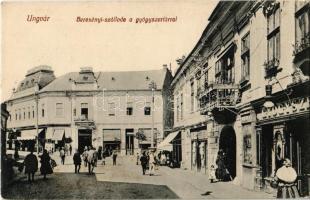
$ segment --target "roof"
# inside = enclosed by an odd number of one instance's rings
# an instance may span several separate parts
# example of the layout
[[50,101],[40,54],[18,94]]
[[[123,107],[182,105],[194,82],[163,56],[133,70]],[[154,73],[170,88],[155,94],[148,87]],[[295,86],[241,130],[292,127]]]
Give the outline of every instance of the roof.
[[[162,69],[160,70],[138,71],[130,71],[108,72],[98,72],[94,73],[95,78],[97,79],[98,87],[97,89],[102,90],[102,89],[109,90],[149,90],[149,85],[153,80],[156,84],[158,89],[162,89],[164,84],[165,77],[168,69]],[[52,91],[68,91],[72,90],[72,83],[79,79],[80,73],[78,72],[71,72],[57,78],[41,90],[41,92]],[[76,91],[79,87],[79,83],[75,83]]]

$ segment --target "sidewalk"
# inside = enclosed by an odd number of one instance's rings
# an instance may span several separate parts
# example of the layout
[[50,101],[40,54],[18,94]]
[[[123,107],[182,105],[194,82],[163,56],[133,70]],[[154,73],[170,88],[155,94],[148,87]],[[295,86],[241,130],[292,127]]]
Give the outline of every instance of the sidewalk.
[[142,173],[141,165],[136,165],[136,157],[119,157],[117,166],[112,166],[112,161],[108,159],[106,166],[100,165],[95,169],[97,181],[116,182],[137,183],[159,185],[166,185],[181,198],[189,199],[214,198],[219,198],[223,199],[227,198],[258,199],[268,199],[273,198],[273,195],[262,192],[250,191],[236,185],[234,185],[230,182],[221,182],[210,184],[207,175],[193,173],[195,172],[178,169],[173,169],[163,166],[156,170],[155,176],[151,176],[147,175],[143,176]]

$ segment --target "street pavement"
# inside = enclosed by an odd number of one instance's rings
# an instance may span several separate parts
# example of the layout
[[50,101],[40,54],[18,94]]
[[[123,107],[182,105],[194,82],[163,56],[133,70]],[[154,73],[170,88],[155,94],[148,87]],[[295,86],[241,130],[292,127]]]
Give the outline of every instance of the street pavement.
[[11,186],[9,190],[4,194],[4,197],[17,199],[20,198],[26,199],[37,198],[59,199],[68,198],[90,198],[94,199],[111,198],[115,199],[130,198],[149,199],[153,198],[162,199],[172,198],[195,199],[208,199],[212,198],[223,199],[231,198],[238,199],[266,199],[275,198],[270,194],[260,192],[250,191],[228,182],[224,182],[210,183],[207,176],[203,174],[199,174],[189,170],[174,169],[164,166],[159,166],[155,172],[155,176],[142,175],[141,165],[136,165],[136,158],[133,156],[118,156],[117,165],[113,167],[111,158],[106,158],[106,165],[103,165],[100,160],[94,171],[94,175],[87,175],[87,167],[81,166],[80,174],[74,174],[74,168],[72,156],[66,156],[65,165],[61,165],[58,152],[51,156],[57,162],[58,166],[54,169],[54,173],[48,176],[48,180],[44,182],[37,172],[36,183],[28,184],[25,176]]

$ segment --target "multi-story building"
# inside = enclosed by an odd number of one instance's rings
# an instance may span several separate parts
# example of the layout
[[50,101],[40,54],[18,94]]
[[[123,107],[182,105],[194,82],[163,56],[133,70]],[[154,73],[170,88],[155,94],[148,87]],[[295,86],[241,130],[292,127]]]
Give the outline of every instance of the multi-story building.
[[[118,149],[123,154],[131,154],[142,148],[148,148],[151,144],[151,134],[154,129],[154,145],[161,140],[172,125],[171,110],[167,108],[169,104],[170,92],[169,88],[172,77],[166,66],[161,70],[114,72],[93,72],[91,68],[82,68],[80,72],[71,72],[57,78],[53,75],[51,68],[46,66],[40,66],[29,71],[7,103],[11,117],[8,122],[8,127],[12,132],[18,132],[17,140],[21,142],[23,147],[35,144],[38,135],[38,143],[49,149],[56,149],[67,143],[71,143],[72,147],[82,151],[85,146],[103,147],[109,149]],[[150,83],[157,86],[154,90],[150,89]]]
[[[279,167],[280,160],[286,157],[291,159],[298,174],[298,187],[301,193],[305,195],[309,193],[309,149],[306,145],[310,138],[308,133],[309,127],[309,11],[309,1],[250,1],[246,2],[236,1],[220,1],[209,18],[209,22],[201,37],[191,52],[179,67],[172,82],[175,104],[174,108],[175,116],[174,129],[182,130],[182,162],[184,166],[195,166],[205,158],[204,164],[207,169],[212,165],[216,165],[217,152],[221,149],[226,155],[226,165],[235,183],[250,189],[257,189],[270,190],[270,181],[275,172]],[[197,94],[200,102],[199,108],[201,117],[193,106]]]

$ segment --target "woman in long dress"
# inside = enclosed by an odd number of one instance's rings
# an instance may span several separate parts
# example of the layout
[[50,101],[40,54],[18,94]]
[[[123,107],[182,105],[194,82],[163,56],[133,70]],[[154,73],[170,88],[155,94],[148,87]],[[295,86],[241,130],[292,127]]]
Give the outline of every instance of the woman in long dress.
[[43,179],[46,179],[46,175],[48,174],[52,174],[53,172],[52,168],[50,163],[51,159],[46,149],[44,149],[43,154],[40,156],[41,160],[41,165],[40,169],[41,173],[44,177]]
[[297,189],[297,184],[296,182],[297,178],[297,174],[295,170],[291,165],[291,161],[290,160],[286,158],[283,162],[283,166],[276,171],[276,173],[275,180],[276,180],[278,184],[277,189],[277,198],[298,198],[300,197],[299,193]]

